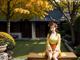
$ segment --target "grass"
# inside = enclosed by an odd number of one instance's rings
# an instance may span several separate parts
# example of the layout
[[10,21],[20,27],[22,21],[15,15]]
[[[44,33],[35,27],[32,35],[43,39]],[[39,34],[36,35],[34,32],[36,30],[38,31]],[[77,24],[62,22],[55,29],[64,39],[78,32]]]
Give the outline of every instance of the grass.
[[[14,50],[12,51],[14,51],[14,55],[13,55],[15,59],[13,60],[21,60],[19,59],[24,60],[25,60],[26,57],[27,59],[27,55],[31,52],[44,52],[45,50],[45,42],[47,41],[43,40],[25,40],[27,41],[21,40],[17,40],[16,42],[16,46]],[[67,51],[69,50],[65,47],[64,43],[61,43],[61,50],[63,51]]]

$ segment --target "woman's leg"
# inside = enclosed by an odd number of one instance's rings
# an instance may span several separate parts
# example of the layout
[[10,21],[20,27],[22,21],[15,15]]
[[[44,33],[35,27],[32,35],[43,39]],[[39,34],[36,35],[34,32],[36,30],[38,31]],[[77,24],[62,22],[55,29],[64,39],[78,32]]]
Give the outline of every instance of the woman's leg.
[[47,46],[46,49],[46,51],[48,58],[47,60],[51,60],[52,58],[53,51],[52,50],[51,46]]
[[47,52],[48,58],[47,60],[51,60],[52,58],[52,52]]
[[58,60],[59,52],[54,52],[54,54],[52,56],[54,60]]

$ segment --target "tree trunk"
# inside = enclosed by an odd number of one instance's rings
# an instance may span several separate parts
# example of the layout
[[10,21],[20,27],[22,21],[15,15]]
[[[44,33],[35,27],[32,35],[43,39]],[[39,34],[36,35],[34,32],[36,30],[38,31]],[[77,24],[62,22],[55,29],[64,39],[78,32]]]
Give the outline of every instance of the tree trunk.
[[10,20],[8,20],[7,23],[7,31],[10,35]]
[[7,3],[7,13],[6,17],[7,21],[7,31],[10,35],[10,2],[12,1],[8,0]]
[[71,36],[73,46],[75,43],[75,37],[74,28],[72,24],[70,24]]

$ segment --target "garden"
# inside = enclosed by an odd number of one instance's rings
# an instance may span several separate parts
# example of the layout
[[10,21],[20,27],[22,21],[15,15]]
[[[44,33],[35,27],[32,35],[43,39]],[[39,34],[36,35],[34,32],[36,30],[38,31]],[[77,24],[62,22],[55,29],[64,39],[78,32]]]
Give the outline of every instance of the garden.
[[[0,32],[1,36],[0,34],[1,39],[0,42],[0,46],[3,46],[5,46],[1,48],[1,47],[0,48],[0,52],[3,53],[1,52],[6,52],[6,53],[10,55],[8,57],[11,59],[15,60],[19,59],[17,60],[23,60],[27,59],[27,55],[32,52],[40,53],[41,52],[45,52],[46,44],[46,40],[15,40],[8,34],[4,32]],[[65,51],[63,52],[69,51],[66,47],[64,43],[62,41],[61,46],[61,51]],[[5,50],[5,48],[6,48],[6,49]],[[1,49],[2,49],[2,50],[1,51]]]

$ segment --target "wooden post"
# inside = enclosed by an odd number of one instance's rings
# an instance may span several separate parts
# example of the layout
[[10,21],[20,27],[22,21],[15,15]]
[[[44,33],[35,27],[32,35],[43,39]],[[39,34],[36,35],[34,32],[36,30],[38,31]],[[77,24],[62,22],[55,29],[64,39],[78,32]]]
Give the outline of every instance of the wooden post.
[[33,21],[32,24],[32,38],[33,40],[36,39],[35,27],[35,25]]

